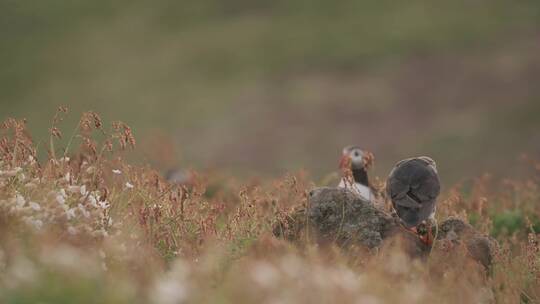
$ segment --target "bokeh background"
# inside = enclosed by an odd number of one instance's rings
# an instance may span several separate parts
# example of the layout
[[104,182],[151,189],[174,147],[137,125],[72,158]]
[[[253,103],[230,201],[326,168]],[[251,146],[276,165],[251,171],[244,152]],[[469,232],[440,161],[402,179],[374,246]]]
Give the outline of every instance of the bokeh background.
[[425,154],[437,159],[445,184],[486,172],[506,175],[518,171],[520,154],[540,154],[540,0],[465,0],[443,1],[422,0],[398,1],[249,0],[117,1],[50,0],[46,1],[0,0],[0,116],[26,118],[36,141],[45,140],[57,105],[68,105],[71,113],[62,124],[67,132],[75,127],[81,112],[91,110],[100,113],[106,121],[121,120],[131,125],[138,140],[137,159],[163,170],[173,167],[224,170],[240,175],[272,176],[304,168],[317,178],[336,170],[341,147],[356,143],[376,155],[375,175],[385,176],[395,162],[404,157]]

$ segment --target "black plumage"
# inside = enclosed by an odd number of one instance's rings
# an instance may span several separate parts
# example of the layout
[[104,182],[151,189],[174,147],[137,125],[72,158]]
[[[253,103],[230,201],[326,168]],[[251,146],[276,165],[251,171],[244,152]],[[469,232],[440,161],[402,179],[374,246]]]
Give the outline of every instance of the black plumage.
[[403,160],[397,163],[388,178],[386,188],[394,209],[404,225],[408,228],[413,228],[434,215],[437,199],[440,192],[440,182],[435,162],[431,158],[423,156]]

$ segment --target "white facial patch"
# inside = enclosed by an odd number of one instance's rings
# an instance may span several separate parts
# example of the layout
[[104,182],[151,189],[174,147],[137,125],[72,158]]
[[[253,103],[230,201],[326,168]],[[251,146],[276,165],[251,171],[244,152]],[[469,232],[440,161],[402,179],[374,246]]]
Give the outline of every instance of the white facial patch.
[[364,153],[360,148],[352,146],[351,147],[347,147],[343,149],[343,154],[348,156],[350,159],[352,164],[356,166],[357,167],[363,167],[364,163],[363,161],[364,155]]

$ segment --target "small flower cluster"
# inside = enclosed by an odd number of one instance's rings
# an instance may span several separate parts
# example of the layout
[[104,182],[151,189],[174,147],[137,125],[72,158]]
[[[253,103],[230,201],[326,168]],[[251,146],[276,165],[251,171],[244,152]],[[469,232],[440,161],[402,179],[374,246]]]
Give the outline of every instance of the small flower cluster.
[[[34,162],[23,163],[24,170],[20,167],[12,169],[5,169],[0,171],[0,183],[7,185],[4,189],[4,199],[0,201],[0,206],[15,218],[19,218],[30,227],[38,231],[49,225],[62,225],[67,233],[74,235],[82,231],[95,235],[107,236],[107,231],[112,225],[113,221],[109,214],[110,203],[105,199],[101,199],[102,193],[98,190],[89,191],[87,185],[79,182],[70,172],[61,175],[57,179],[33,177],[25,173],[35,166]],[[64,159],[60,163],[66,163],[70,160]]]

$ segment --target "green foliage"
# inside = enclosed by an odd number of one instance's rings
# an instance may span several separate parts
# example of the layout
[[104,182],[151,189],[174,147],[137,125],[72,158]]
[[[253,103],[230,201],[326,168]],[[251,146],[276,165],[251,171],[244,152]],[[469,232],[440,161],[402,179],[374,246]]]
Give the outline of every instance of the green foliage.
[[0,300],[2,303],[17,304],[30,304],[34,303],[61,304],[77,303],[100,304],[143,303],[132,294],[133,290],[122,290],[122,284],[111,285],[112,282],[106,282],[105,277],[92,278],[88,278],[84,276],[76,276],[72,273],[60,273],[56,270],[49,271],[43,270],[38,279],[40,284],[31,284],[19,286],[19,288],[3,290],[3,294],[0,294]]
[[525,218],[520,210],[506,210],[492,215],[493,225],[492,229],[491,234],[495,236],[506,235],[511,235],[517,232],[526,232],[527,228],[525,225]]
[[[526,214],[521,210],[515,209],[513,210],[506,210],[497,213],[493,213],[491,217],[493,224],[491,234],[496,237],[507,236],[517,233],[521,235],[526,235],[529,233],[540,233],[540,220],[538,216],[534,214]],[[469,218],[476,222],[479,217],[473,216]]]
[[480,221],[480,216],[479,214],[475,212],[470,212],[472,213],[468,213],[468,220],[470,224],[474,227],[478,227],[477,226]]

